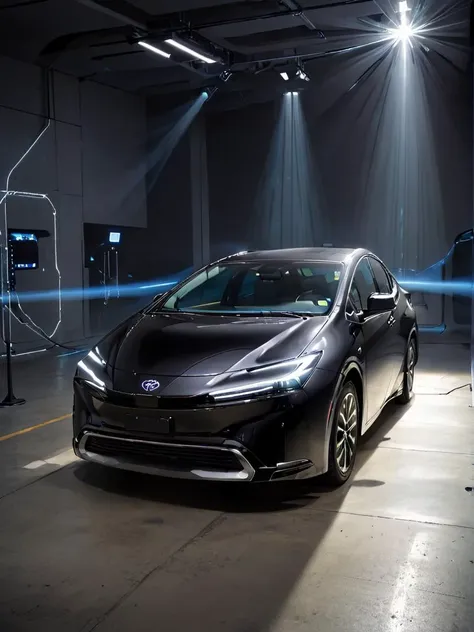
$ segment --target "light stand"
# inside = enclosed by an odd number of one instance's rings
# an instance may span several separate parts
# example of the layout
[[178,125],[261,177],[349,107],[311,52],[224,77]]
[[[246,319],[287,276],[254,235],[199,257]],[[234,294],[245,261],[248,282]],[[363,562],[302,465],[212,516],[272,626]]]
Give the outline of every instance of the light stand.
[[8,298],[5,302],[5,294],[2,290],[2,316],[4,337],[4,341],[6,349],[6,362],[7,392],[5,398],[0,403],[0,408],[16,406],[25,404],[26,400],[15,396],[13,388],[12,353],[11,330],[11,316],[9,311],[11,300],[11,292],[15,285],[15,276],[13,262],[11,259],[12,255],[12,251],[7,233],[3,237],[4,245],[2,249],[1,263],[2,267],[2,278],[6,280],[5,284]]
[[4,321],[4,328],[5,336],[4,340],[6,348],[6,363],[7,385],[7,394],[0,404],[0,408],[16,406],[25,404],[26,400],[21,398],[17,398],[14,394],[13,389],[12,357],[11,348],[11,324],[9,314],[7,314],[6,323],[5,322],[5,312],[6,308],[4,304],[2,312],[2,316]]

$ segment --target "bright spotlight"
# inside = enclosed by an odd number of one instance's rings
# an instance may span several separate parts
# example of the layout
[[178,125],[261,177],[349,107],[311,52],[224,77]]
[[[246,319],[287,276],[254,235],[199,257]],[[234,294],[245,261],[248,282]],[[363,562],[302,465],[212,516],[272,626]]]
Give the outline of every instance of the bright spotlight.
[[297,96],[299,93],[297,91],[293,91],[292,93],[291,91],[292,96]]
[[408,41],[410,38],[414,33],[412,28],[410,24],[405,23],[400,25],[400,26],[397,30],[398,38],[402,41]]
[[290,80],[289,79],[289,76],[287,72],[281,72],[280,74],[282,78],[286,81]]
[[411,11],[406,0],[399,1],[400,25],[396,28],[388,28],[387,31],[392,35],[394,39],[400,42],[405,43],[411,42],[411,37],[417,35],[418,29],[414,28],[408,18],[408,13]]
[[203,91],[201,95],[204,99],[205,100],[207,100],[209,97],[209,93],[207,91]]
[[301,80],[308,81],[310,80],[309,76],[301,69],[298,69],[297,74],[297,75]]

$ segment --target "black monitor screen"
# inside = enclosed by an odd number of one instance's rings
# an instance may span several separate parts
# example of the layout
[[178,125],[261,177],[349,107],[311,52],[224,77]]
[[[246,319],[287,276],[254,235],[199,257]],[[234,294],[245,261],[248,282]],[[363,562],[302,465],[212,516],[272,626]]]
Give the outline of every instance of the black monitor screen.
[[39,253],[37,236],[32,233],[22,233],[17,232],[13,233],[10,233],[11,253],[13,266],[15,270],[34,270],[39,268]]

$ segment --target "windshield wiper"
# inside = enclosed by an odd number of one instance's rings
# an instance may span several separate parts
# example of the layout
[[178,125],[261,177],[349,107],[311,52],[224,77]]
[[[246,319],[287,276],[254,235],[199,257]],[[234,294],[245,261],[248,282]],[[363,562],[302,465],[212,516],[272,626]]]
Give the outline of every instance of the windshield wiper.
[[282,316],[292,318],[296,318],[300,319],[311,315],[310,313],[300,312],[281,311],[265,310],[259,311],[241,311],[243,312],[236,311],[234,315],[237,316],[250,316],[271,317],[275,317]]
[[271,311],[273,310],[247,311],[225,311],[227,312],[210,310],[209,311],[203,310],[169,309],[162,309],[153,311],[153,313],[179,314],[198,315],[222,316],[233,317],[284,317],[302,319],[318,315],[311,312]]
[[268,314],[270,315],[283,316],[287,317],[300,318],[304,318],[316,315],[310,312],[301,312],[279,311],[273,311]]

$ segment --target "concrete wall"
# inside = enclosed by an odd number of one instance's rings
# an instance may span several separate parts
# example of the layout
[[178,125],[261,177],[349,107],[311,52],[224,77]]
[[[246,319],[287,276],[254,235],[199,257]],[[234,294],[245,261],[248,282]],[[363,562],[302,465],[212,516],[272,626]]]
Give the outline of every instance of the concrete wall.
[[[146,168],[146,114],[144,101],[135,96],[88,82],[80,82],[73,78],[57,73],[51,73],[48,86],[45,73],[42,69],[9,59],[0,57],[0,76],[2,80],[0,95],[0,189],[5,189],[8,174],[47,123],[48,90],[50,97],[51,124],[41,139],[11,175],[9,190],[41,192],[48,195],[57,210],[58,242],[58,260],[63,288],[81,288],[83,284],[83,222],[109,223],[129,226],[146,227],[147,221],[144,175]],[[8,199],[8,227],[53,230],[53,215],[51,206],[45,201],[22,198]],[[53,241],[52,237],[40,240],[40,270],[17,272],[17,292],[54,289],[57,285]],[[55,338],[62,341],[77,339],[88,333],[85,329],[84,314],[87,310],[80,301],[63,303],[61,323]],[[59,318],[57,301],[24,304],[25,311],[49,334]],[[37,336],[23,326],[14,323],[13,340],[21,343],[18,348],[42,345]]]

